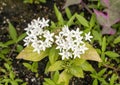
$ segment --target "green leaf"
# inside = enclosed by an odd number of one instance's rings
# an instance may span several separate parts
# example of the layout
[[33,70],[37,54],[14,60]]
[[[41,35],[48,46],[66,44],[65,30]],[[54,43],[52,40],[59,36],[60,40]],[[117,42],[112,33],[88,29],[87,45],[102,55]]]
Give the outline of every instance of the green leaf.
[[101,54],[101,52],[102,54],[101,49],[96,48],[96,52],[97,50],[98,54]]
[[44,78],[45,82],[49,84],[47,85],[56,85],[55,82],[48,78]]
[[113,41],[115,37],[114,35],[110,35],[112,36],[108,36],[106,42],[108,43],[106,44],[114,45]]
[[18,44],[17,47],[16,51],[19,52],[21,52],[23,50],[23,46]]
[[60,25],[64,25],[64,20],[62,15],[56,6],[55,4],[54,7],[55,13],[56,15]]
[[24,3],[28,3],[32,4],[33,2],[33,0],[24,0]]
[[21,34],[18,38],[16,42],[18,43],[19,41],[23,40],[24,37],[25,39],[26,33],[22,33],[24,34]]
[[55,71],[62,70],[63,69],[64,61],[60,60],[58,61],[57,61],[53,64],[50,66],[49,65],[48,71]]
[[105,79],[103,78],[98,78],[98,79],[102,84],[103,85],[109,85]]
[[104,35],[102,42],[102,49],[101,47],[102,52],[105,52],[106,48],[106,37]]
[[86,48],[87,46],[88,50],[87,49],[85,53],[81,55],[81,59],[90,60],[101,62],[102,62],[102,61],[99,55],[96,50],[96,49],[93,48],[90,44],[86,43]]
[[49,60],[52,65],[57,59],[59,55],[58,52],[58,51],[54,45],[50,50],[49,53]]
[[0,72],[5,73],[7,73],[6,69],[0,68]]
[[20,85],[29,85],[27,84],[29,83],[25,82]]
[[8,46],[2,43],[4,42],[0,42],[0,47],[6,47]]
[[24,83],[20,84],[22,85],[28,85],[28,83],[26,82]]
[[23,82],[23,80],[19,79],[15,79],[16,82]]
[[69,74],[65,69],[60,75],[58,81],[58,83],[66,82],[65,83],[64,85],[69,85],[69,82],[72,76],[73,75]]
[[92,84],[93,85],[98,85],[98,81],[99,80],[95,79]]
[[101,70],[97,75],[100,77],[108,70],[105,68]]
[[43,85],[50,85],[46,82],[43,82]]
[[89,24],[87,20],[82,16],[77,14],[76,17],[77,19],[80,23],[81,24],[84,26],[89,27]]
[[1,53],[0,54],[0,59],[4,59],[5,56]]
[[46,0],[39,0],[40,2],[45,3],[46,3]]
[[106,59],[105,54],[105,52],[101,52],[100,56],[101,54],[101,58],[105,63],[105,57]]
[[34,62],[32,63],[32,67],[31,71],[34,72],[38,72],[38,62]]
[[96,18],[95,20],[95,15],[93,13],[90,20],[90,26],[91,28],[94,27],[96,20],[95,22]]
[[10,68],[9,64],[5,63],[4,65],[7,70],[10,71],[11,71],[11,66]]
[[8,48],[4,48],[6,49],[2,49],[1,52],[2,54],[6,54],[10,52],[10,49]]
[[110,85],[115,85],[115,82],[118,78],[119,77],[115,74],[114,73],[110,79]]
[[55,71],[54,75],[53,76],[53,81],[56,82],[58,81],[59,77],[59,71]]
[[9,83],[10,82],[5,82],[5,85],[8,85]]
[[116,38],[115,39],[113,43],[116,44],[120,43],[120,36],[119,36]]
[[55,23],[52,21],[51,20],[51,24],[50,29],[52,29],[52,31],[57,28]]
[[48,69],[50,65],[51,65],[49,61],[48,61],[46,65],[45,70],[44,72],[46,73],[44,74],[48,73]]
[[94,38],[92,39],[99,41],[100,46],[101,44],[102,38],[102,34],[95,30],[92,30],[92,34]]
[[64,9],[66,10],[65,11],[68,19],[70,19],[72,16],[70,9],[68,7]]
[[11,85],[18,85],[18,82],[14,81],[10,81]]
[[88,71],[93,72],[95,71],[91,64],[89,64],[86,60],[81,66],[81,67],[84,71]]
[[76,14],[74,14],[69,20],[66,25],[71,26],[73,24],[75,23],[73,22],[75,18]]
[[71,66],[69,69],[70,73],[75,76],[78,77],[84,78],[84,76],[82,68],[79,66]]
[[4,82],[10,82],[12,80],[7,78],[2,80]]
[[23,63],[24,66],[29,70],[31,70],[32,66],[31,64],[27,63]]
[[35,49],[31,46],[26,46],[28,47],[24,48],[16,58],[18,59],[22,59],[32,61],[39,61],[46,57],[47,55],[48,57],[49,49],[44,50],[46,51],[41,51],[39,55],[37,52],[33,52],[33,49]]
[[15,43],[17,39],[17,34],[16,30],[13,25],[9,22],[9,29],[8,29],[10,36],[14,41]]
[[105,53],[108,57],[115,58],[120,56],[118,53],[111,51],[106,51]]
[[12,80],[14,80],[15,76],[14,72],[12,70],[9,75]]
[[86,60],[80,58],[76,58],[74,59],[69,63],[71,63],[76,66],[79,66],[83,64]]
[[97,79],[100,77],[96,74],[98,73],[94,73],[89,75],[92,76],[90,77]]
[[7,46],[8,46],[16,43],[15,42],[14,40],[10,40],[5,43],[3,44]]

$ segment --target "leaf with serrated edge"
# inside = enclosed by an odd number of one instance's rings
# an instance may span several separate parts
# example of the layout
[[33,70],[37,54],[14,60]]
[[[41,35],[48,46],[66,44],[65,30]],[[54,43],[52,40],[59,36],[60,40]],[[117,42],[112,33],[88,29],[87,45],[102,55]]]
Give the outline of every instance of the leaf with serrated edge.
[[86,43],[86,48],[87,46],[88,50],[86,50],[85,54],[82,54],[81,57],[82,59],[91,60],[95,61],[102,62],[102,61],[98,53],[97,52],[90,44]]
[[31,46],[27,46],[27,47],[23,49],[17,57],[17,59],[22,59],[32,61],[39,61],[46,57],[47,55],[48,57],[49,49],[45,49],[47,50],[40,52],[40,54],[36,53],[38,52],[33,52],[33,47]]

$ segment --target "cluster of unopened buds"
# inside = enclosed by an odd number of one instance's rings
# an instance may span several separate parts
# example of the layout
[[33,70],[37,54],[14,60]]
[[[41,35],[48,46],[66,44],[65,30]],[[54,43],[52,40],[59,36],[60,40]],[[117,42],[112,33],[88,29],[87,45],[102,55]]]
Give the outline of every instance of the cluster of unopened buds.
[[85,42],[88,41],[90,42],[93,37],[93,36],[90,35],[90,32],[86,33],[83,33],[83,31],[80,31],[78,27],[76,30],[70,30],[68,26],[64,25],[66,26],[62,27],[62,31],[60,31],[56,36],[55,34],[50,32],[50,31],[44,28],[49,26],[48,21],[49,23],[49,20],[45,20],[43,17],[42,19],[38,18],[37,20],[34,19],[30,24],[29,23],[27,28],[25,28],[27,36],[24,40],[25,44],[23,45],[27,46],[30,45],[35,49],[32,51],[37,52],[40,54],[41,51],[45,51],[47,47],[48,48],[52,47],[53,44],[56,44],[56,49],[60,50],[59,51],[59,55],[63,56],[62,57],[62,60],[66,59],[79,57],[80,59],[80,55],[85,53],[86,49],[87,51],[88,49],[86,46]]

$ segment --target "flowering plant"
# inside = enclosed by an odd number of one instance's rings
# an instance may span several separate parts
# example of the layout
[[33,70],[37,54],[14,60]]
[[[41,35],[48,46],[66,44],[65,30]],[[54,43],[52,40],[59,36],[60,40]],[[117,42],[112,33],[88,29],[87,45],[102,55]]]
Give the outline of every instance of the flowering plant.
[[[37,20],[34,19],[28,26],[25,30],[27,35],[23,41],[26,43],[23,45],[27,46],[17,57],[18,59],[22,58],[26,60],[37,61],[39,61],[48,56],[49,60],[46,67],[45,72],[54,72],[56,75],[56,71],[58,75],[57,77],[59,78],[55,81],[55,84],[61,84],[68,85],[69,81],[69,79],[73,76],[80,77],[84,77],[83,72],[84,71],[89,71],[93,72],[94,71],[93,67],[85,60],[90,60],[101,61],[101,58],[100,60],[99,56],[96,51],[88,42],[90,42],[93,37],[93,36],[90,35],[90,32],[86,33],[85,33],[82,31],[80,31],[80,28],[76,28],[76,30],[70,30],[68,26],[66,25],[65,25],[61,28],[56,30],[56,32],[52,33],[52,30],[48,30],[49,24],[48,25],[49,20],[45,20],[43,17],[42,19],[38,18]],[[59,73],[59,70],[63,72]],[[47,81],[47,79],[44,80],[46,81],[45,84]],[[60,31],[57,31],[58,30]],[[52,83],[52,80],[51,81]]]
[[[54,22],[44,18],[40,19],[40,18],[32,20],[31,22],[25,30],[27,35],[24,39],[23,41],[25,42],[24,46],[26,46],[19,54],[17,57],[17,59],[23,59],[31,61],[40,61],[46,57],[49,59],[46,65],[45,72],[46,73],[51,73],[51,79],[49,78],[44,78],[45,82],[44,81],[43,85],[68,85],[69,83],[69,81],[73,76],[78,77],[84,77],[84,71],[88,71],[93,72],[95,71],[91,64],[88,64],[90,63],[86,60],[91,60],[100,62],[102,61],[96,50],[88,43],[91,43],[93,36],[91,36],[91,34],[90,30],[93,26],[92,21],[91,19],[90,23],[82,16],[76,13],[72,16],[69,11],[69,9],[66,9],[66,13],[69,20],[67,21],[64,20],[61,13],[59,11],[56,6],[55,4],[54,6],[55,14],[56,14],[58,21],[57,23]],[[81,31],[79,27],[72,29],[74,28],[71,28],[72,25],[76,25],[76,23],[77,21],[79,25],[81,25],[85,28],[89,28],[89,31],[88,29],[82,30]],[[48,24],[51,23],[51,25]]]

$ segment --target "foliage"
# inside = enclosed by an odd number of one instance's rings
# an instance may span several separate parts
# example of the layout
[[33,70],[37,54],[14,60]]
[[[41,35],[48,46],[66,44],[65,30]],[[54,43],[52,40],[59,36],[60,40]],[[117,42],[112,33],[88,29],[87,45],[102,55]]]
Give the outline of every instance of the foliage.
[[[119,8],[120,0],[88,0],[88,4],[87,4],[82,0],[76,0],[72,1],[70,0],[66,0],[66,3],[63,8],[65,8],[65,16],[60,12],[58,8],[54,4],[54,9],[57,20],[57,22],[52,21],[50,22],[50,26],[45,28],[56,35],[61,31],[63,26],[66,25],[70,27],[70,30],[76,30],[75,26],[76,27],[79,27],[83,32],[84,34],[89,32],[90,30],[93,37],[93,38],[90,43],[85,43],[85,45],[90,49],[85,52],[86,53],[81,55],[81,58],[77,58],[73,59],[74,58],[66,59],[62,60],[59,54],[59,50],[57,48],[56,50],[56,45],[54,42],[52,47],[48,48],[44,51],[41,51],[39,55],[37,52],[33,52],[34,48],[30,45],[24,48],[23,47],[20,43],[20,41],[27,35],[24,33],[20,35],[19,36],[13,25],[9,22],[9,26],[8,30],[9,34],[9,40],[5,42],[0,41],[0,62],[5,62],[0,65],[0,85],[18,85],[20,84],[27,85],[27,83],[20,79],[18,77],[13,69],[12,63],[13,61],[11,57],[14,52],[20,53],[19,54],[16,59],[22,59],[30,61],[34,61],[32,62],[27,62],[29,63],[24,62],[23,64],[26,68],[32,72],[36,73],[38,78],[38,61],[42,61],[45,57],[48,59],[45,70],[44,74],[50,74],[50,78],[44,78],[44,80],[43,85],[69,85],[69,82],[73,76],[76,77],[85,79],[87,72],[89,71],[92,83],[91,85],[119,85],[120,83],[120,78],[119,74],[120,70],[120,48],[119,50],[120,42],[120,24],[118,23],[119,19]],[[76,4],[80,4],[80,8],[82,5],[84,9],[85,7],[85,11],[80,10],[82,11],[80,13],[74,12],[76,13],[72,13],[68,7],[68,6]],[[39,3],[42,1],[36,0],[23,0],[27,3]],[[86,16],[86,9],[89,16]],[[102,31],[101,29],[102,26]],[[115,35],[110,35],[113,34]]]
[[[5,68],[0,68],[0,73],[2,73],[4,74],[0,76],[0,84],[3,85],[10,85],[8,84],[14,85],[18,85],[24,81],[18,78],[16,78],[15,73],[12,69],[12,66],[6,63],[4,65]],[[22,84],[21,85],[25,84],[23,85],[27,85],[24,83]]]
[[35,3],[34,4],[46,3],[46,0],[25,0],[22,2],[31,4]]
[[[52,48],[47,49],[44,51],[40,52],[40,54],[36,53],[38,52],[33,52],[33,47],[29,45],[22,51],[21,52],[17,57],[18,59],[22,59],[34,61],[39,61],[45,57],[48,57],[49,59],[49,60],[46,67],[45,71],[46,73],[51,72],[51,73],[53,72],[62,71],[59,73],[59,77],[57,82],[55,84],[55,82],[49,79],[44,78],[46,79],[44,80],[47,81],[43,84],[47,85],[49,80],[49,84],[52,85],[56,84],[57,83],[59,84],[63,82],[64,82],[64,85],[68,85],[70,79],[74,76],[84,78],[84,71],[87,71],[94,72],[94,69],[89,62],[85,61],[88,60],[92,60],[100,62],[102,61],[99,56],[95,49],[90,45],[91,44],[86,43],[87,48],[89,48],[89,50],[84,53],[86,54],[83,54],[82,53],[81,58],[70,59],[60,60],[60,56],[58,54],[59,51],[54,47],[56,46],[50,47]],[[70,17],[69,15],[71,15],[70,12],[71,11],[65,11],[68,13],[66,13],[69,17],[70,19],[67,21],[64,20],[62,15],[59,10],[58,10],[56,6],[54,6],[55,11],[58,21],[57,23],[52,22],[51,28],[50,30],[54,32],[54,31],[62,29],[61,28],[62,25],[63,27],[65,23],[68,24],[68,22],[70,27],[73,23],[75,24],[73,25],[78,25],[75,23],[74,22],[78,22],[78,24],[88,28],[89,31],[92,25],[92,23],[90,27],[89,23],[82,15],[78,14],[77,13]],[[24,64],[29,70],[31,67],[32,66],[27,64],[27,65]],[[55,27],[60,28],[60,29],[54,29],[57,28]],[[53,25],[55,26],[53,27],[52,25]],[[77,20],[74,19],[76,18]],[[29,68],[27,67],[29,66]]]
[[[117,83],[118,76],[115,73],[112,74],[112,70],[111,71],[108,71],[108,73],[106,75],[104,75],[107,70],[107,69],[101,69],[101,71],[97,73],[91,74],[92,77],[94,78],[94,80],[92,85],[98,85],[99,83],[104,85],[119,85],[119,83]],[[107,79],[109,75],[110,76],[109,79]],[[108,81],[107,81],[108,80]]]
[[[9,25],[8,29],[9,35],[11,39],[6,42],[0,42],[0,51],[1,49],[0,54],[0,62],[3,62],[4,67],[0,66],[0,85],[17,85],[21,84],[22,85],[26,85],[27,83],[22,80],[18,78],[17,78],[16,74],[13,69],[12,64],[12,59],[9,57],[13,56],[11,55],[14,51],[15,49],[15,52],[20,52],[23,48],[24,47],[19,44],[19,42],[27,35],[24,33],[19,36],[18,35],[16,30],[13,25],[9,22],[8,25],[9,23]],[[14,45],[12,49],[11,50],[10,45]]]
[[[102,6],[106,8],[102,10],[104,11],[99,11],[95,9],[94,8],[94,12],[96,15],[98,23],[102,26],[103,30],[102,28],[102,34],[115,34],[116,30],[111,27],[111,26],[120,21],[119,12],[120,14],[119,9],[120,4],[119,6],[120,3],[120,0],[116,0],[115,2],[112,0],[101,0],[101,5],[104,5]],[[85,3],[81,0],[76,0],[74,1],[70,0],[66,0],[66,2],[63,8],[65,8],[71,5],[78,4],[80,3],[81,4],[85,6],[86,9],[86,5],[83,4]]]
[[33,72],[38,72],[38,62],[34,62],[31,64],[27,63],[23,63],[23,64],[27,69],[32,71]]

